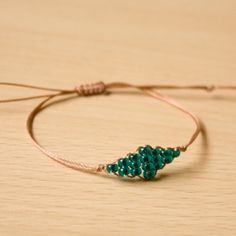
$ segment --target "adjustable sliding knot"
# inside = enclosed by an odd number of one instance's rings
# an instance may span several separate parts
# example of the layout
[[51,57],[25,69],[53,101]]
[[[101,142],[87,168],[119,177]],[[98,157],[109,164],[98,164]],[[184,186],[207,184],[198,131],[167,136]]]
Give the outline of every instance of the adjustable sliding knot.
[[105,84],[103,82],[99,82],[97,83],[85,84],[79,85],[75,87],[75,90],[79,95],[84,96],[94,95],[103,94],[105,92],[106,88]]

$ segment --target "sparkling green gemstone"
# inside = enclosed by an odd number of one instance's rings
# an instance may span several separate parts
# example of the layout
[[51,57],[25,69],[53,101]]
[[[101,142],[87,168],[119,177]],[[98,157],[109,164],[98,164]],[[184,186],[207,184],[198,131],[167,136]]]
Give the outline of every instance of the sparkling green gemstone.
[[129,166],[132,168],[138,168],[142,165],[141,164],[140,160],[136,161],[133,161],[129,163]]
[[108,172],[108,173],[117,172],[118,170],[118,165],[116,164],[109,164],[109,166],[108,164],[106,168]]
[[148,171],[155,170],[155,168],[154,164],[150,162],[150,163],[143,164],[143,166],[142,167],[144,171]]
[[132,168],[131,173],[133,176],[137,176],[141,175],[142,171],[141,168],[135,168],[137,169],[133,169]]
[[121,167],[127,167],[128,166],[130,161],[129,160],[128,158],[121,158],[123,159],[119,159],[118,162],[118,166]]
[[177,157],[180,156],[180,152],[181,153],[179,149],[175,149],[173,152],[173,157]]
[[118,174],[123,177],[124,176],[129,174],[130,172],[129,168],[127,167],[123,167],[125,168],[121,168],[118,170]]
[[146,179],[147,180],[152,178],[155,177],[156,173],[156,171],[154,170],[150,170],[152,171],[144,171],[143,175],[144,179]]
[[165,150],[164,153],[165,156],[173,156],[173,149],[171,148],[169,148]]
[[165,159],[165,163],[169,164],[170,163],[173,161],[173,157],[171,156],[166,156]]

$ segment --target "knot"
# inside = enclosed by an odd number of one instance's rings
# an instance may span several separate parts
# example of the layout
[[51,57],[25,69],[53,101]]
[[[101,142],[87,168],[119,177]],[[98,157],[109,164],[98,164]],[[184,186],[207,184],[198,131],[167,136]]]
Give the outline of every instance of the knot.
[[212,85],[208,85],[210,86],[206,86],[206,90],[209,92],[211,92],[216,89],[216,86]]
[[75,87],[75,91],[80,95],[84,96],[95,95],[101,94],[105,92],[106,88],[105,84],[103,82],[99,82],[97,83],[85,84],[79,85]]
[[187,146],[180,146],[176,147],[176,148],[183,152],[185,152],[187,150]]
[[99,164],[96,170],[97,172],[101,172],[105,169],[105,165],[101,164]]

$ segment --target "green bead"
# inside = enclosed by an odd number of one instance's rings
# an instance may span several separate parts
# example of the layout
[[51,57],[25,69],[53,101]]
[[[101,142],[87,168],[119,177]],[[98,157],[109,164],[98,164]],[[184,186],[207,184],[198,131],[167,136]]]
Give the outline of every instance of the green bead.
[[173,156],[173,149],[171,148],[169,148],[165,150],[164,153],[165,156]]
[[166,164],[160,161],[157,162],[155,162],[155,167],[157,170],[162,169],[165,165]]
[[109,166],[108,164],[106,168],[108,172],[108,173],[117,172],[118,170],[118,165],[116,164],[109,164]]
[[146,180],[151,178],[151,177],[148,171],[147,173],[146,170],[143,174],[144,179],[146,179]]
[[141,162],[144,163],[149,162],[153,162],[153,157],[149,155],[146,155],[141,157]]
[[145,147],[140,147],[138,150],[139,154],[143,156],[148,155],[152,155],[153,149],[150,145],[146,145]]
[[164,157],[160,155],[155,156],[153,158],[153,162],[155,163],[156,162],[163,161],[163,159]]
[[148,180],[154,177],[155,177],[156,173],[156,171],[154,170],[150,170],[152,171],[144,171],[143,175],[144,179]]
[[123,159],[119,159],[118,162],[117,162],[119,167],[122,167],[123,165]]
[[163,149],[159,147],[158,147],[153,150],[153,154],[154,156],[158,156],[163,154]]
[[159,161],[165,163],[165,156],[159,156],[158,159]]
[[140,155],[136,153],[137,154],[133,154],[129,155],[129,159],[134,162],[136,162],[140,161],[141,156]]
[[124,175],[125,177],[125,174],[123,170],[124,169],[119,169],[118,172],[119,175],[123,177]]
[[146,145],[145,148],[146,154],[148,154],[152,155],[153,149],[150,145]]
[[165,164],[165,157],[163,156],[159,156],[161,155],[157,156],[153,158],[154,162],[153,162],[155,166],[162,166],[162,164]]
[[155,170],[155,168],[154,164],[150,162],[151,163],[143,164],[143,166],[142,166],[144,171],[148,171]]
[[123,159],[119,159],[118,162],[118,166],[121,167],[127,167],[129,164],[129,159],[127,158],[121,158]]
[[130,169],[128,168],[124,168],[123,170],[126,176],[127,175],[130,173]]
[[118,170],[118,174],[123,177],[124,176],[129,174],[130,172],[129,168],[125,167],[123,168],[121,168]]
[[177,149],[173,151],[173,157],[177,157],[180,156],[180,152],[181,153],[179,149]]
[[135,162],[130,162],[129,165],[131,168],[139,168],[141,166],[141,162],[139,160]]
[[110,164],[106,166],[106,169],[109,174],[110,172],[111,174],[112,170],[111,164]]
[[129,160],[129,161],[133,161],[134,154],[128,154],[127,157]]
[[145,148],[143,147],[139,147],[138,151],[140,155],[145,155]]
[[131,172],[132,176],[137,176],[141,175],[142,172],[141,168],[136,168],[138,169],[132,169]]
[[165,159],[165,163],[169,164],[170,163],[173,161],[173,157],[171,156],[166,156]]

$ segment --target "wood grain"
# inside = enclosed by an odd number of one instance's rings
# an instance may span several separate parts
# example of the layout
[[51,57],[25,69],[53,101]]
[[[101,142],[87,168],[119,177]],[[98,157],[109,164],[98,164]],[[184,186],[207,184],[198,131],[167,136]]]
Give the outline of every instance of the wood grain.
[[[145,182],[124,180],[72,171],[53,162],[39,152],[29,143],[24,124],[27,115],[39,101],[32,101],[10,104],[0,104],[0,158],[0,235],[130,235],[236,235],[236,182],[235,173],[236,163],[235,152],[236,124],[235,93],[217,92],[210,94],[203,92],[190,92],[166,91],[201,117],[207,129],[207,135],[199,138],[189,151],[160,173],[156,181]],[[232,0],[201,1],[163,1],[67,0],[18,1],[10,0],[0,2],[0,65],[1,81],[27,83],[38,85],[65,88],[71,88],[76,84],[83,82],[109,81],[125,81],[134,83],[181,84],[203,83],[208,84],[235,84],[236,70],[236,34],[235,30],[236,14],[236,2]],[[37,116],[35,127],[37,137],[45,146],[72,159],[96,163],[112,160],[135,150],[138,146],[146,144],[169,146],[185,143],[191,134],[193,125],[188,118],[165,105],[150,98],[133,93],[118,93],[108,97],[104,96],[86,99],[73,99],[59,103]],[[0,98],[32,94],[30,90],[1,87]]]

